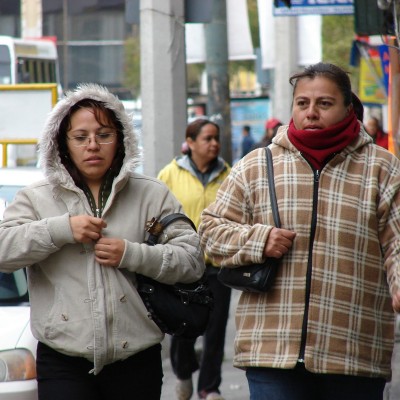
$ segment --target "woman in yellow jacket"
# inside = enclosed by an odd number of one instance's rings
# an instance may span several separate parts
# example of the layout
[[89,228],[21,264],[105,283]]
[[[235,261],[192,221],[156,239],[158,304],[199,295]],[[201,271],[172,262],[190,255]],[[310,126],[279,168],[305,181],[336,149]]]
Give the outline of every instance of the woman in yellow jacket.
[[[188,125],[186,131],[187,154],[177,157],[161,170],[158,176],[160,180],[164,181],[182,205],[185,212],[198,227],[201,213],[216,198],[216,194],[222,182],[229,173],[230,167],[219,155],[220,150],[219,131],[219,125],[205,119],[198,119]],[[210,287],[214,296],[214,308],[207,328],[203,338],[202,356],[199,365],[195,351],[195,340],[172,337],[171,342],[170,357],[173,370],[177,378],[176,392],[178,400],[187,400],[191,398],[193,392],[192,373],[200,368],[197,390],[200,399],[215,400],[223,400],[219,390],[221,382],[221,369],[224,353],[225,334],[229,310],[230,298],[231,293],[229,288],[219,283],[216,275],[218,270],[207,260],[207,273]]]

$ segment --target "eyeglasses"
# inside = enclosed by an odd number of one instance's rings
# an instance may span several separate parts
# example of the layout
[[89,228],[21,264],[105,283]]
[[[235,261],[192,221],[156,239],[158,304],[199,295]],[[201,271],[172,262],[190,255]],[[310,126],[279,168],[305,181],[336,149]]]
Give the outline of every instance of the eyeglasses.
[[[91,137],[87,135],[79,135],[81,136],[68,137],[67,135],[67,139],[71,141],[71,144],[75,147],[81,147],[88,146],[91,142]],[[115,139],[116,133],[110,133],[106,132],[108,133],[101,133],[95,134],[95,142],[99,145],[107,144],[111,144],[113,143]]]

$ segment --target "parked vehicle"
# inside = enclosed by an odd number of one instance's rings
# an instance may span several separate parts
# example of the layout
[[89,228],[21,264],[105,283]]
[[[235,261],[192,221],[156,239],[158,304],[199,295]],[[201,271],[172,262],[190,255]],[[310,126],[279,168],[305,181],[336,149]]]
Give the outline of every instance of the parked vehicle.
[[[0,168],[0,198],[7,203],[11,202],[18,190],[29,184],[39,180],[44,177],[43,173],[40,168],[32,167],[16,167],[14,168],[7,167],[3,168]],[[0,215],[0,221],[2,218],[2,212]]]
[[[10,274],[0,272],[0,400],[38,400],[37,390],[35,361],[37,341],[33,336],[30,329],[30,311],[26,272],[23,268]],[[0,220],[2,219],[4,210],[7,204],[11,202],[18,190],[27,185],[42,178],[43,174],[39,168],[0,168]]]

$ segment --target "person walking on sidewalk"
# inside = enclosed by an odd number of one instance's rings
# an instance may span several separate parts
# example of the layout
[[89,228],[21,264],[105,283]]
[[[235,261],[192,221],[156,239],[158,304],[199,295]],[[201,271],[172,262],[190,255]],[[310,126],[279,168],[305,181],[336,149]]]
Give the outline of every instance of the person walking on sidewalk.
[[365,126],[366,129],[369,134],[373,139],[376,144],[385,148],[388,149],[388,133],[384,132],[379,121],[376,117],[372,116],[366,121]]
[[94,84],[82,84],[59,101],[49,116],[40,143],[41,165],[45,171],[45,179],[21,190],[7,208],[0,226],[0,267],[2,272],[11,272],[27,266],[31,309],[31,329],[38,342],[36,364],[39,400],[129,400],[160,400],[163,374],[162,368],[161,345],[164,335],[154,322],[148,318],[148,312],[136,289],[136,272],[166,283],[191,282],[199,279],[204,273],[204,263],[198,235],[187,223],[179,222],[170,225],[158,246],[146,246],[146,222],[182,211],[182,207],[164,184],[158,180],[133,172],[140,161],[137,136],[133,132],[132,120],[117,97],[101,86]]
[[[219,131],[219,125],[205,119],[198,119],[188,125],[186,131],[186,141],[189,149],[187,154],[174,159],[159,172],[158,178],[165,182],[181,203],[185,212],[198,227],[202,210],[214,200],[218,189],[230,171],[230,167],[219,155],[220,150]],[[171,340],[170,357],[173,371],[177,378],[176,392],[178,400],[187,400],[191,398],[193,391],[192,373],[200,368],[197,389],[199,399],[216,400],[223,400],[219,390],[222,379],[221,370],[224,354],[225,335],[230,303],[231,290],[220,283],[217,279],[217,269],[206,257],[206,274],[214,299],[214,305],[208,325],[203,338],[202,353],[199,366],[195,349],[195,340],[185,339],[173,336]]]
[[352,92],[348,74],[336,65],[319,63],[308,67],[289,78],[293,88],[292,117],[289,125],[281,127],[269,148],[273,157],[276,193],[282,229],[274,227],[268,189],[265,150],[261,149],[251,152],[236,164],[218,192],[216,201],[204,210],[199,229],[202,247],[213,261],[225,267],[263,262],[267,256],[281,259],[274,285],[266,294],[242,292],[236,312],[235,366],[246,370],[251,400],[381,400],[386,382],[391,377],[391,360],[394,336],[395,311],[400,311],[400,160],[385,149],[375,145],[355,113],[361,116],[360,101]]
[[257,148],[263,148],[269,145],[276,134],[279,128],[283,125],[281,121],[275,118],[270,118],[266,121],[265,126],[265,131],[264,135],[259,142],[253,143],[255,144],[251,147],[251,151]]
[[251,151],[254,144],[255,143],[251,133],[251,127],[248,125],[244,125],[242,129],[242,133],[241,152],[241,157],[243,157]]

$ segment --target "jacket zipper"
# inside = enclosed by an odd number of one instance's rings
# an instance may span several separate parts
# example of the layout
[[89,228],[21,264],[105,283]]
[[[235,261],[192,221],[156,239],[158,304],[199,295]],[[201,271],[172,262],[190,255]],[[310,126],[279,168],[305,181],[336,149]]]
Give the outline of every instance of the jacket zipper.
[[311,225],[310,240],[308,261],[307,265],[306,282],[305,306],[302,327],[302,331],[300,349],[298,360],[299,363],[304,363],[306,342],[307,336],[308,315],[309,311],[309,305],[311,288],[312,268],[312,262],[313,244],[315,235],[317,220],[317,214],[318,194],[319,186],[320,170],[314,170],[314,177],[313,200],[313,208]]

